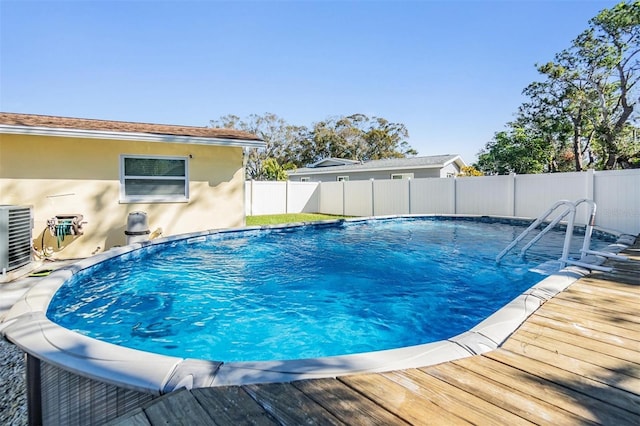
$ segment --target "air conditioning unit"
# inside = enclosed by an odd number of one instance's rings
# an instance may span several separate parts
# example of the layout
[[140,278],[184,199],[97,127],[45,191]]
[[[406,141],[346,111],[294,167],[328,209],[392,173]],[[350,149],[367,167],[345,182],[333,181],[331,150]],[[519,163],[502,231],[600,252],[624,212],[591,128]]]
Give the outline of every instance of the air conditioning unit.
[[33,221],[32,210],[32,206],[0,205],[0,271],[3,275],[7,272],[25,265],[31,261],[31,252]]

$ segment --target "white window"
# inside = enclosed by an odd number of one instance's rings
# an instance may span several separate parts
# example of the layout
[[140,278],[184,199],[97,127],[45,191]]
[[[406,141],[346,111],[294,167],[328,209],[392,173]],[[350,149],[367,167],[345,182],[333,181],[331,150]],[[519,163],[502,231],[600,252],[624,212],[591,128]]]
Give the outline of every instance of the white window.
[[122,155],[120,167],[120,202],[185,202],[189,200],[188,187],[188,165],[186,157],[168,157],[152,156]]
[[414,173],[401,173],[397,174],[391,174],[391,179],[413,179],[414,175]]
[[349,181],[349,176],[337,176],[337,181]]
[[308,177],[301,177],[300,180],[300,182],[309,182],[310,180],[310,178]]

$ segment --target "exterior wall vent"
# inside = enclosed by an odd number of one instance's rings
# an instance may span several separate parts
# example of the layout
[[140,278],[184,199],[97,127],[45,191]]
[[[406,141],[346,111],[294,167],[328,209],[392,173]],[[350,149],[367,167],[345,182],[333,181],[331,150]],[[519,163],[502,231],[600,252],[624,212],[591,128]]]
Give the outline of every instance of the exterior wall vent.
[[32,210],[31,206],[0,205],[0,271],[3,275],[7,272],[25,265],[31,261],[31,252],[33,221]]

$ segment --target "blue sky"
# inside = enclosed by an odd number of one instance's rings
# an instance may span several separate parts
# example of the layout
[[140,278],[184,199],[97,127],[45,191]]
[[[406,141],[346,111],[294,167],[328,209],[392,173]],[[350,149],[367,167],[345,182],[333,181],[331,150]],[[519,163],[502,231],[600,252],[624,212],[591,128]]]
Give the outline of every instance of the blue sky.
[[0,0],[0,107],[2,111],[128,121],[204,126],[220,116],[275,113],[291,124],[309,126],[328,117],[361,113],[404,124],[410,132],[409,144],[422,155],[459,154],[471,164],[480,149],[511,120],[523,100],[522,89],[539,78],[534,64],[547,62],[571,42],[600,10],[614,6],[616,1],[587,0],[483,1],[194,1],[62,1]]

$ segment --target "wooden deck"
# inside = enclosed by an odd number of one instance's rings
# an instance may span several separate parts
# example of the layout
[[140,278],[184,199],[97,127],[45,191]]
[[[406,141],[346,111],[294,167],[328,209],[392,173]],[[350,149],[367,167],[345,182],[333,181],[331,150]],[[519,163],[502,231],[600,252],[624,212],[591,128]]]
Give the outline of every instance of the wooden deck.
[[121,425],[158,425],[162,424],[209,425],[303,425],[347,424],[354,425],[438,424],[509,424],[572,424],[640,425],[640,245],[637,239],[635,245],[624,252],[630,262],[607,262],[615,270],[611,273],[595,273],[576,282],[567,290],[546,303],[519,328],[500,348],[486,354],[428,367],[377,374],[368,374],[285,383],[182,390],[158,398],[143,409],[136,410],[114,423]]

